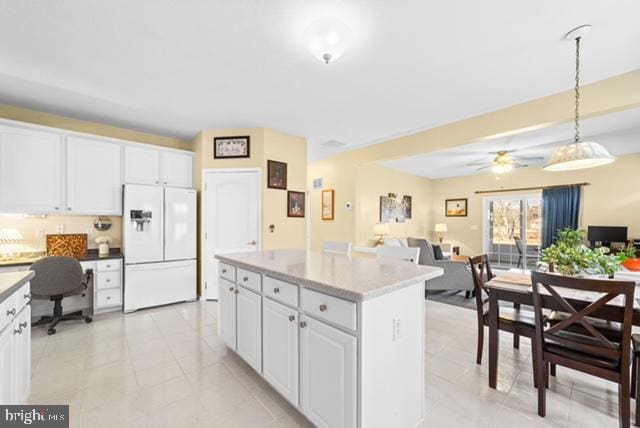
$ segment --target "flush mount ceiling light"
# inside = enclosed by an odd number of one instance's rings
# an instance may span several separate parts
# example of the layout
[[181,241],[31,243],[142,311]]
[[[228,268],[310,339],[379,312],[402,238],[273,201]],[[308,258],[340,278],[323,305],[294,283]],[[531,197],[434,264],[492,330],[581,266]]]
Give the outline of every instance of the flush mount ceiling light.
[[579,83],[580,71],[580,44],[581,38],[589,32],[592,26],[587,24],[574,29],[565,35],[565,40],[575,40],[576,49],[575,74],[575,131],[574,142],[568,145],[561,147],[554,152],[549,162],[544,168],[544,170],[551,171],[565,171],[589,168],[608,164],[615,161],[615,157],[610,154],[603,146],[595,142],[586,142],[580,141],[579,124],[579,101],[580,95],[579,91],[580,87]]
[[351,30],[346,24],[339,20],[335,19],[322,19],[314,22],[308,27],[304,34],[304,41],[311,54],[319,60],[327,64],[336,60],[341,57],[348,48],[352,40],[353,34]]

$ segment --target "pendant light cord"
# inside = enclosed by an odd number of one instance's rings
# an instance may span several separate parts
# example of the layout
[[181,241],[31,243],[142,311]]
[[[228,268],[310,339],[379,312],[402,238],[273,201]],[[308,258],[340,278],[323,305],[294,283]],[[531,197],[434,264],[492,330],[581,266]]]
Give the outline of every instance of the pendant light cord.
[[579,83],[580,71],[580,37],[576,37],[576,51],[575,74],[575,133],[574,142],[578,143],[580,139],[579,124],[579,99],[580,95],[579,91],[580,87]]

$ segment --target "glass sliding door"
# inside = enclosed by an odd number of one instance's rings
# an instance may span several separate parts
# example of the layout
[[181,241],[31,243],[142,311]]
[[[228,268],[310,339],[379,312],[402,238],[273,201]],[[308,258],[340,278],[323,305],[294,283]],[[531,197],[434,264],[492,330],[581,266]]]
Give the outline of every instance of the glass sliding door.
[[483,223],[484,243],[484,250],[488,255],[493,266],[501,268],[535,268],[539,255],[541,232],[541,196],[537,195],[488,197],[484,200],[484,219]]

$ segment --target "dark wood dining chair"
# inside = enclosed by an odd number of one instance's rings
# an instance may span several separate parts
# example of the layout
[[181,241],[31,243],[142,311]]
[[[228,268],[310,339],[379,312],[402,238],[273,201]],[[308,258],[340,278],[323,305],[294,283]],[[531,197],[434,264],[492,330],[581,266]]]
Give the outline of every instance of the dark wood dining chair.
[[[617,383],[619,393],[618,402],[620,427],[630,427],[630,381],[631,333],[635,282],[569,277],[535,271],[531,274],[536,330],[534,341],[536,349],[535,358],[537,385],[548,382],[548,365],[552,363]],[[593,319],[601,319],[606,309],[607,318],[621,323],[620,337],[607,337],[593,325]],[[563,321],[547,326],[542,310],[552,304],[563,308],[570,316]],[[593,300],[568,299],[561,295],[560,289],[582,291],[592,293],[597,298]],[[538,388],[538,414],[544,418],[546,412],[546,388]],[[617,298],[621,298],[625,301],[622,306],[608,303]],[[581,326],[583,334],[570,327],[577,324]]]
[[[481,364],[483,351],[485,326],[489,326],[488,309],[488,299],[484,284],[495,277],[491,269],[488,257],[485,253],[470,259],[471,270],[474,283],[474,291],[476,302],[478,335],[477,340],[477,364]],[[505,308],[501,307],[499,312],[498,329],[504,331],[513,333],[513,347],[519,349],[519,337],[522,336],[532,338],[535,332],[535,318],[533,312],[526,310],[522,310],[518,304],[514,304],[514,308]]]

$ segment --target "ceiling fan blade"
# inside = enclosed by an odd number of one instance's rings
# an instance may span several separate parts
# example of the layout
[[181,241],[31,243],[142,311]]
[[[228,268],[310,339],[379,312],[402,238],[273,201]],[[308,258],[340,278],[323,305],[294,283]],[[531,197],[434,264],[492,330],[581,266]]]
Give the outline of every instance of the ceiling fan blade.
[[485,161],[483,162],[475,162],[466,164],[465,166],[471,166],[469,167],[478,166],[482,166],[490,164],[490,162]]
[[490,164],[488,165],[486,165],[476,169],[478,171],[486,169],[492,167],[492,165]]
[[524,168],[530,166],[527,164],[517,163],[513,165],[515,166],[513,167],[518,168]]
[[519,157],[513,158],[517,161],[525,160],[528,161],[544,160],[545,158],[541,156],[537,156],[539,157]]

